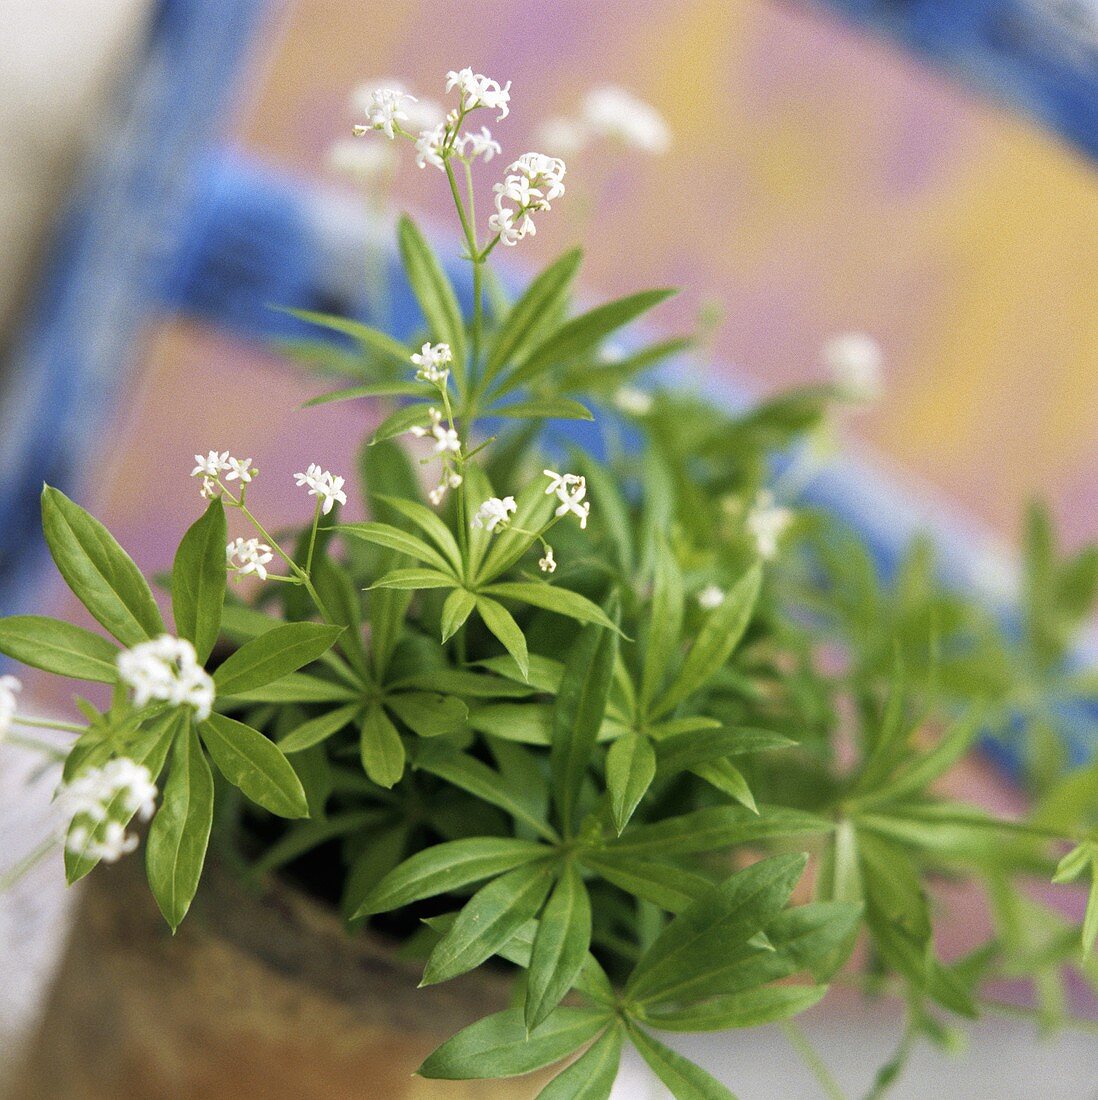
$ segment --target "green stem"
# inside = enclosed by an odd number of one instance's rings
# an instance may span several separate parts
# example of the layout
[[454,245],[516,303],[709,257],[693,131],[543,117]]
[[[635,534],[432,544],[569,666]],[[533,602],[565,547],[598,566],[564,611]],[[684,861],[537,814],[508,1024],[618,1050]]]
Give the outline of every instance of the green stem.
[[18,862],[7,871],[0,875],[0,893],[4,892],[12,886],[54,850],[57,846],[57,841],[51,837]]
[[825,1094],[832,1100],[846,1100],[842,1090],[820,1055],[798,1024],[788,1019],[779,1022],[780,1027],[788,1042],[814,1076]]
[[28,727],[54,730],[82,734],[86,731],[87,727],[57,720],[32,718],[16,715],[13,719],[14,723]]
[[312,565],[319,521],[321,513],[321,500],[318,495],[316,502],[313,521],[310,536],[305,567],[305,572],[311,577]]
[[22,748],[40,753],[56,762],[63,762],[68,756],[67,752],[48,742],[37,738],[28,737],[15,733],[10,733],[6,739],[6,743]]

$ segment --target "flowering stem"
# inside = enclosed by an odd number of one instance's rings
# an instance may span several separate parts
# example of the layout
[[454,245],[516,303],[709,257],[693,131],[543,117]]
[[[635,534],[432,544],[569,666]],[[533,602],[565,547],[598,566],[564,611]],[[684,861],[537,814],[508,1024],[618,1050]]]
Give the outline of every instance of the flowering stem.
[[0,875],[0,893],[4,892],[12,886],[54,850],[57,846],[57,841],[52,837],[42,843],[35,849],[16,863],[12,868]]
[[69,754],[54,745],[38,738],[28,737],[15,733],[10,733],[6,739],[6,743],[40,753],[57,762],[63,762]]
[[313,559],[319,521],[321,513],[321,506],[322,502],[319,494],[317,497],[306,560],[305,569],[306,574],[311,576]]
[[822,1090],[830,1100],[845,1100],[844,1094],[831,1072],[800,1026],[790,1019],[780,1021],[779,1025],[789,1043],[815,1077]]
[[12,719],[16,724],[34,728],[49,729],[80,734],[86,731],[87,727],[57,720],[32,718],[17,715]]

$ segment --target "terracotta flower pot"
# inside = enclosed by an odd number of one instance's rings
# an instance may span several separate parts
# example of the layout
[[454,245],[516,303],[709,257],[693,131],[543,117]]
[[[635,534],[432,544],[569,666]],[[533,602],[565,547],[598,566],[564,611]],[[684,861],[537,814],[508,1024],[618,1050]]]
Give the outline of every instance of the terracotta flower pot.
[[414,1077],[412,1072],[438,1042],[475,1019],[506,1006],[507,983],[502,976],[478,974],[417,991],[420,968],[397,959],[390,943],[366,934],[348,935],[335,912],[281,883],[250,894],[222,868],[210,867],[190,914],[174,938],[164,924],[141,876],[140,861],[132,859],[90,875],[65,959],[43,1021],[12,1095],[20,1100],[173,1100],[177,1098],[321,1100],[413,1100],[535,1096],[544,1075],[493,1082],[441,1082]]

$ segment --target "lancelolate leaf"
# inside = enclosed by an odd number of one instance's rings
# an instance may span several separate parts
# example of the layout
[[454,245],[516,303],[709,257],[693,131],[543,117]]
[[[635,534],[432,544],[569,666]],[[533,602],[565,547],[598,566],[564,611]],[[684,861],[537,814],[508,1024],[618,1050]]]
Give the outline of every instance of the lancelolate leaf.
[[171,757],[169,776],[164,788],[161,805],[150,827],[146,849],[146,867],[150,888],[165,919],[174,932],[186,915],[199,883],[213,820],[214,800],[213,776],[193,728],[189,725],[175,737]]
[[41,495],[43,532],[51,555],[65,582],[94,618],[124,646],[132,646],[163,633],[165,628],[148,583],[132,560],[102,524],[55,488],[45,486]]
[[398,731],[380,704],[374,703],[367,708],[361,721],[359,746],[362,765],[368,777],[380,786],[387,788],[393,787],[403,775],[406,755],[403,742]]
[[619,1022],[608,1027],[579,1058],[554,1078],[538,1095],[537,1100],[608,1100],[618,1075],[623,1044],[623,1028]]
[[227,533],[224,506],[219,497],[211,501],[203,515],[188,529],[180,543],[174,561],[172,575],[172,605],[177,633],[194,644],[198,661],[204,664],[212,651],[219,635],[226,588],[226,561],[225,552]]
[[59,675],[95,682],[111,683],[118,679],[117,660],[119,648],[106,639],[83,628],[58,620],[39,616],[25,615],[0,619],[0,653],[26,665]]
[[309,812],[305,792],[295,771],[278,747],[260,732],[245,724],[215,712],[198,726],[202,741],[218,769],[226,779],[258,805],[281,817],[292,818],[307,817]]
[[247,642],[227,658],[213,674],[218,697],[236,695],[262,688],[318,659],[321,655],[328,651],[342,632],[343,628],[304,622],[295,622],[276,627]]
[[631,1022],[627,1027],[629,1038],[646,1062],[677,1100],[736,1100],[734,1094],[705,1071],[681,1055],[660,1043],[649,1034]]
[[656,754],[649,739],[643,735],[631,732],[613,741],[607,756],[606,767],[607,788],[610,798],[611,815],[618,833],[622,832],[655,776],[656,772]]

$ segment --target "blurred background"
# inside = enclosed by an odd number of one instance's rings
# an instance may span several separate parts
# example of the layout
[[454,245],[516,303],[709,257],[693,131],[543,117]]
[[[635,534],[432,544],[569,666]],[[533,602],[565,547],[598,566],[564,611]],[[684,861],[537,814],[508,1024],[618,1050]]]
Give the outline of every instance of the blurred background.
[[[514,278],[583,238],[585,292],[595,298],[666,283],[684,288],[654,319],[669,334],[704,326],[704,353],[682,368],[684,384],[723,387],[732,401],[824,377],[821,346],[837,332],[866,331],[885,351],[884,397],[841,425],[848,465],[836,469],[830,495],[898,546],[915,526],[931,525],[959,579],[1008,598],[1021,509],[1031,494],[1047,499],[1069,548],[1098,534],[1098,5],[1092,0],[526,0],[360,2],[333,0],[0,0],[7,39],[0,74],[0,609],[66,607],[41,568],[36,499],[43,478],[60,485],[106,522],[147,571],[162,569],[195,510],[190,456],[213,447],[250,455],[264,472],[265,512],[275,524],[294,515],[290,473],[311,461],[346,470],[371,413],[356,406],[300,411],[318,385],[287,366],[270,341],[295,332],[270,303],[388,318],[383,269],[393,216],[410,209],[442,243],[456,238],[440,180],[405,158],[391,179],[382,165],[365,189],[332,165],[330,150],[356,119],[352,90],[394,76],[418,95],[441,99],[445,71],[467,65],[512,84],[512,115],[492,130],[508,154],[545,146],[545,124],[575,112],[592,86],[618,84],[655,106],[669,125],[670,149],[652,156],[586,147],[568,159],[569,194],[509,261]],[[1032,1031],[999,1024],[975,1040],[987,1057],[940,1071],[978,1077],[909,1075],[910,1096],[1096,1096],[1094,1041],[1070,1048],[1071,1073],[1057,1075],[1067,1048],[1032,1051]],[[820,1021],[818,1035],[844,1049],[851,1081],[868,1072],[889,1045],[888,1023],[855,1016]],[[697,1055],[712,1067],[735,1057],[742,1094],[766,1097],[766,1075],[789,1058],[780,1042],[737,1037],[735,1049]],[[20,1009],[9,999],[9,1028],[49,967],[53,934],[22,955]]]

